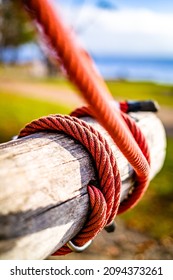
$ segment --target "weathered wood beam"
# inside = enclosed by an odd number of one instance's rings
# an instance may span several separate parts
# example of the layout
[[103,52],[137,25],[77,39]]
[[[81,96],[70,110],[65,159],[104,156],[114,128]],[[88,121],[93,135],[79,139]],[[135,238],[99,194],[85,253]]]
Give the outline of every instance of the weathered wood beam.
[[[90,156],[84,148],[78,143],[66,135],[59,133],[38,133],[27,137],[6,143],[0,145],[0,259],[44,259],[78,233],[85,221],[88,209],[88,196],[86,188],[88,182],[92,179],[96,179],[94,165]],[[151,152],[151,179],[160,170],[164,162],[166,145],[165,134],[163,127],[159,119],[152,113],[133,113],[131,115],[135,120],[147,138]],[[123,200],[129,189],[134,183],[132,178],[133,172],[132,168],[102,127],[96,121],[91,118],[82,118],[99,130],[107,139],[112,148],[118,163],[122,181],[121,200]]]

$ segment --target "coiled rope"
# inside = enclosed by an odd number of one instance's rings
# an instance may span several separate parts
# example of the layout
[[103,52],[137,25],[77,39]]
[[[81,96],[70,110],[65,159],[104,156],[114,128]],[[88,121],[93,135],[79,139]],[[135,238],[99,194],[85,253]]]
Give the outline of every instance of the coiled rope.
[[[63,132],[80,142],[89,152],[92,156],[98,173],[98,179],[99,185],[95,187],[93,181],[89,182],[88,187],[87,186],[90,202],[90,212],[86,222],[82,230],[73,238],[72,242],[76,245],[80,247],[92,240],[104,227],[112,222],[117,214],[124,212],[129,206],[128,198],[120,204],[121,179],[116,161],[111,149],[105,138],[96,130],[90,125],[78,118],[87,115],[92,115],[92,113],[88,107],[82,107],[72,112],[71,116],[56,115],[52,115],[35,120],[25,126],[26,127],[20,131],[19,138],[41,131],[50,131]],[[144,137],[140,129],[136,126],[134,121],[127,115],[122,112],[122,117],[123,117],[147,160],[150,161],[149,156],[149,151]],[[71,249],[66,245],[53,254],[56,255],[62,255],[70,253]],[[132,198],[136,201],[136,195],[138,198],[138,188],[135,187]]]
[[[26,126],[21,132],[19,137],[44,130],[51,130],[62,131],[70,135],[75,138],[78,134],[78,139],[83,145],[89,149],[95,161],[99,175],[100,187],[103,197],[98,190],[92,184],[88,186],[91,204],[91,208],[97,207],[97,197],[96,193],[100,194],[99,199],[99,203],[105,199],[107,207],[105,219],[104,217],[99,228],[102,228],[113,219],[116,213],[121,213],[135,205],[143,195],[149,183],[149,175],[150,171],[149,164],[149,153],[146,141],[136,124],[126,115],[120,112],[116,107],[111,105],[112,97],[102,79],[92,66],[90,59],[85,52],[79,47],[69,31],[64,25],[60,18],[47,0],[23,0],[26,9],[34,20],[40,27],[48,44],[53,50],[56,55],[56,59],[61,62],[68,74],[70,79],[78,88],[90,106],[89,109],[83,109],[96,118],[108,132],[113,139],[115,143],[127,159],[134,169],[136,182],[132,194],[128,196],[127,200],[123,201],[119,208],[119,198],[120,178],[117,174],[117,169],[115,161],[112,156],[112,153],[108,147],[107,142],[96,132],[90,127],[76,118],[67,116],[63,117],[58,115],[39,119]],[[80,234],[86,234],[81,232],[75,242],[81,245]],[[112,169],[113,179],[111,174],[103,172],[108,169]],[[106,152],[101,152],[101,147],[104,142]],[[108,161],[105,153],[111,158]],[[103,157],[106,164],[102,165]],[[107,162],[111,162],[109,168]],[[111,193],[107,193],[107,187]],[[108,183],[108,185],[102,184],[104,182]],[[102,144],[96,144],[100,141]],[[92,223],[89,219],[88,223]],[[113,199],[110,198],[112,194]]]

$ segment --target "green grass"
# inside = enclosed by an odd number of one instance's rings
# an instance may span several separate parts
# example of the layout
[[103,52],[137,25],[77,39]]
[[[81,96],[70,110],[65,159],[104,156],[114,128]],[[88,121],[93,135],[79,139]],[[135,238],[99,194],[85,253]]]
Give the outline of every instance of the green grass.
[[[168,106],[172,106],[173,108],[173,85],[168,85],[158,84],[150,82],[146,82],[116,81],[106,81],[107,85],[114,98],[118,100],[136,100],[145,99],[143,100],[151,99],[155,100],[161,105]],[[57,78],[52,77],[52,78],[47,77],[49,78],[46,78],[36,79],[35,82],[40,82],[42,83],[55,85],[64,87],[65,88],[73,88],[74,90],[74,86],[68,81],[62,78],[57,79]]]
[[5,93],[0,90],[0,121],[1,119],[0,126],[0,142],[4,142],[10,140],[13,135],[16,135],[25,124],[36,118],[50,114],[62,113],[66,113],[68,114],[71,110],[70,106],[69,108],[64,105],[57,104],[35,99],[30,98],[21,96],[16,93]]
[[155,83],[147,82],[138,82],[118,81],[108,81],[107,84],[113,96],[118,99],[132,100],[147,99],[152,99],[157,101],[160,105],[173,106],[173,86],[171,85],[160,85]]
[[151,181],[149,187],[147,191],[142,199],[135,208],[127,212],[121,216],[126,222],[128,226],[136,229],[142,232],[146,232],[156,239],[161,239],[167,236],[173,237],[173,138],[167,138],[167,150],[165,162],[163,167],[159,174]]
[[[107,81],[107,85],[115,99],[120,100],[126,100],[153,99],[157,101],[160,105],[173,106],[173,85],[160,84],[149,82],[137,82],[121,80],[115,81]],[[48,84],[54,86],[66,88],[74,88],[74,86],[68,81],[62,77],[32,77],[30,66],[4,66],[0,65],[0,79],[10,80],[14,81],[15,80],[20,81],[29,82],[33,84],[35,83],[44,84]]]

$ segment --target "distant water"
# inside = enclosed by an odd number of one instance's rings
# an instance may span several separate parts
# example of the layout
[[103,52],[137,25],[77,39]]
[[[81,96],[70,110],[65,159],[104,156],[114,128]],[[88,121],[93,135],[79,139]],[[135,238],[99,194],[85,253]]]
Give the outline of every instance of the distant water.
[[138,58],[118,57],[96,57],[95,55],[94,60],[100,72],[105,79],[122,79],[133,80],[148,81],[152,81],[162,83],[168,83],[173,84],[173,58],[169,59],[170,58],[142,58],[136,57]]
[[[152,81],[162,83],[168,83],[173,84],[173,58],[157,58],[127,57],[105,56],[98,56],[94,55],[93,58],[98,68],[102,75],[106,79],[122,79],[131,80]],[[43,55],[40,49],[37,45],[33,43],[29,43],[21,46],[17,49],[13,48],[8,48],[3,51],[3,56],[4,62],[8,63],[12,62],[14,58],[20,63],[25,63],[34,60],[38,60],[43,59]]]
[[21,63],[25,63],[30,62],[34,60],[39,60],[43,59],[43,54],[41,51],[41,50],[37,44],[33,43],[28,43],[26,44],[21,45],[17,48],[13,47],[8,47],[2,50],[1,54],[2,56],[3,61],[6,63],[15,63],[13,62]]

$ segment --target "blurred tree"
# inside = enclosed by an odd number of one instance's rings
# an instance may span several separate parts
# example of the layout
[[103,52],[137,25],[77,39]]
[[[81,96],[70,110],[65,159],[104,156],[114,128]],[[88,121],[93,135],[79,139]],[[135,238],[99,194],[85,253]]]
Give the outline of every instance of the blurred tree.
[[[36,44],[36,34],[32,24],[28,18],[24,11],[20,0],[0,0],[0,63],[4,61],[3,52],[4,54],[4,49],[9,47],[14,49],[10,53],[10,63],[16,63],[18,59],[18,47],[23,44],[35,41]],[[45,55],[44,51],[40,46],[40,52],[42,55],[43,61],[47,69],[47,73],[50,77],[56,75],[58,71],[58,67],[54,65],[50,59]]]
[[[34,40],[35,36],[34,34],[35,34],[31,24],[29,22],[26,15],[25,14],[22,9],[19,1],[7,0],[0,0],[0,61],[2,62],[3,57],[2,55],[4,48],[11,47],[17,48],[20,44],[23,44]],[[13,52],[16,53],[17,55],[17,52]],[[15,57],[14,60],[16,59]]]

